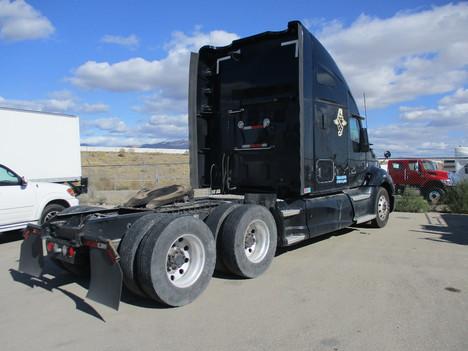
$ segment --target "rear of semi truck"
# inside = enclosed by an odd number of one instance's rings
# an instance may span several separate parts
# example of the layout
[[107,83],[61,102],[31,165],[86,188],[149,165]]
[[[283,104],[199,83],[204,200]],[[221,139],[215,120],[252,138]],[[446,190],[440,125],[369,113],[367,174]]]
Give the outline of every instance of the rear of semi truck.
[[[264,273],[272,262],[277,247],[292,245],[300,241],[366,221],[379,228],[385,225],[393,208],[393,184],[390,176],[378,167],[371,151],[358,109],[343,77],[330,55],[300,22],[290,22],[286,31],[267,32],[235,41],[227,47],[204,47],[191,57],[189,87],[189,123],[191,181],[193,188],[210,188],[217,195],[194,199],[179,194],[171,199],[167,191],[160,191],[164,196],[164,203],[155,208],[147,208],[142,200],[137,206],[108,209],[78,207],[68,209],[43,226],[32,226],[27,229],[21,251],[20,270],[39,277],[42,273],[44,256],[49,257],[71,272],[91,272],[91,280],[88,298],[118,309],[122,284],[135,294],[172,306],[184,305],[196,299],[206,288],[215,268],[245,278],[254,278]],[[45,240],[46,254],[41,250]]]

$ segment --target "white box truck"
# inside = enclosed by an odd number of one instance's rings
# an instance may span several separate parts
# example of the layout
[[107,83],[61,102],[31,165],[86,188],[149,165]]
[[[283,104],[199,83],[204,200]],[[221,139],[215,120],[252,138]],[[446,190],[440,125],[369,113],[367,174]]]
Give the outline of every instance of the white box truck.
[[86,185],[86,181],[81,182],[81,166],[79,120],[77,116],[0,107],[0,163],[5,165],[30,181],[41,182],[67,183],[73,186],[77,193],[83,192],[81,185]]

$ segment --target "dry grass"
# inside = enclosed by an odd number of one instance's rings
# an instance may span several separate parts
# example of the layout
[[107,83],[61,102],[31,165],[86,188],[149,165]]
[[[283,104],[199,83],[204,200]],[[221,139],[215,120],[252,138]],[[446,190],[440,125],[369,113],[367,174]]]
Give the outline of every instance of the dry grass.
[[188,154],[137,153],[132,152],[119,151],[119,152],[81,152],[82,164],[82,172],[84,177],[88,177],[89,185],[89,192],[87,202],[93,202],[93,198],[97,202],[105,202],[103,198],[104,190],[108,196],[109,192],[128,191],[137,191],[144,187],[151,188],[175,184],[189,185],[189,158]]

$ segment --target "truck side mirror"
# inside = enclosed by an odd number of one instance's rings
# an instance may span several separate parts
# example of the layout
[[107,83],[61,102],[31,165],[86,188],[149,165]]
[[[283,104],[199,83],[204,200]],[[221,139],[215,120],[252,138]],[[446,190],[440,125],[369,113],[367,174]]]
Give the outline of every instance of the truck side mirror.
[[24,187],[27,185],[27,181],[25,177],[24,176],[20,178],[20,184],[23,188]]
[[365,128],[361,128],[360,131],[360,139],[359,148],[361,152],[366,152],[370,151],[370,146],[368,138],[367,129]]

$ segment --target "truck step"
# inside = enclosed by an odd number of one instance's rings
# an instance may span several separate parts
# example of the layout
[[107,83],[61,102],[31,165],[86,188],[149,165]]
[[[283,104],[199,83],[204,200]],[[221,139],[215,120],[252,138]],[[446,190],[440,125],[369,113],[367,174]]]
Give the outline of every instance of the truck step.
[[374,214],[368,214],[370,215],[366,215],[359,217],[355,218],[356,224],[359,224],[367,222],[372,220],[376,218],[376,215]]
[[286,237],[285,238],[287,246],[289,246],[299,242],[305,240],[306,236],[305,234],[296,234],[294,235],[290,235]]
[[301,213],[301,209],[284,209],[286,210],[281,210],[282,217],[285,218],[293,216],[298,215]]

